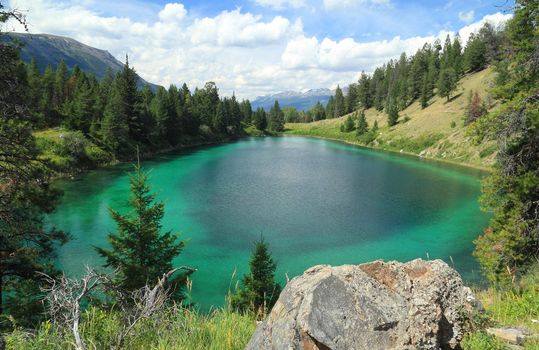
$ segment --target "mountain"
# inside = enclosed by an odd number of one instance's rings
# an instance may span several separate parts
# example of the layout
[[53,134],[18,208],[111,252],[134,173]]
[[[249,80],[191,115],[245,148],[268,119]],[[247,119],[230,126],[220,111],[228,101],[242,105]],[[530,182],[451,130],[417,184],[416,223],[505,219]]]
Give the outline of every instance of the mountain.
[[[98,49],[81,43],[71,38],[47,34],[11,33],[0,38],[0,40],[5,40],[14,39],[19,41],[23,44],[21,54],[22,60],[29,63],[34,56],[41,72],[43,72],[49,63],[55,69],[62,58],[70,70],[76,63],[83,72],[92,73],[99,79],[104,78],[107,68],[110,68],[115,72],[123,68],[123,63],[119,61],[107,51]],[[149,82],[139,77],[139,87]],[[153,89],[157,88],[157,85],[149,83]]]
[[281,107],[295,107],[296,109],[305,111],[309,109],[319,101],[325,105],[331,96],[334,95],[334,91],[324,88],[313,89],[303,92],[291,91],[287,91],[274,94],[257,97],[251,104],[253,109],[260,107],[269,110],[273,105],[276,99],[278,101]]

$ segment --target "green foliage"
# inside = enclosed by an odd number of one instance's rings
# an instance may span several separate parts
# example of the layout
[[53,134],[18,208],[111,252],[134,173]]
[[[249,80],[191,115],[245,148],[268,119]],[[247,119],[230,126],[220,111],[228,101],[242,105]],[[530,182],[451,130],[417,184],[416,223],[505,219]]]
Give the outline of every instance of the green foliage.
[[[250,314],[242,314],[220,309],[205,314],[177,307],[171,307],[149,319],[142,320],[135,328],[125,341],[124,346],[119,349],[141,350],[148,349],[194,350],[203,349],[218,350],[227,349],[244,349],[255,329],[256,325],[254,317]],[[6,344],[8,349],[15,350],[61,350],[72,347],[74,341],[70,332],[66,332],[49,322],[43,322],[33,334],[19,328],[6,336]],[[89,349],[109,349],[115,344],[117,334],[122,330],[122,323],[118,314],[114,311],[105,311],[95,308],[90,308],[82,315],[81,330],[82,337]]]
[[446,97],[449,102],[451,94],[456,88],[457,80],[457,76],[455,70],[452,68],[448,68],[441,70],[440,75],[438,82],[438,94],[442,97]]
[[263,108],[259,107],[254,113],[253,115],[253,119],[255,127],[259,130],[262,131],[266,130],[267,126],[267,118],[265,110]]
[[270,111],[268,115],[268,126],[269,130],[277,132],[283,131],[284,129],[284,114],[279,105],[278,101],[275,101],[274,105],[270,110]]
[[355,128],[355,123],[354,118],[350,115],[349,115],[341,126],[341,131],[344,132],[350,132],[354,130]]
[[161,233],[161,221],[164,215],[164,203],[155,201],[155,194],[150,193],[147,174],[141,169],[140,165],[136,165],[134,171],[130,177],[130,184],[131,196],[129,202],[131,213],[123,215],[114,209],[110,209],[110,213],[118,227],[118,233],[110,233],[107,238],[112,249],[96,248],[97,252],[106,259],[105,267],[112,267],[118,270],[119,278],[118,284],[124,289],[132,291],[140,288],[148,284],[153,284],[165,273],[173,268],[172,260],[179,255],[185,244],[185,241],[178,241],[179,236],[171,231]]
[[455,121],[453,121],[450,123],[450,127],[452,128],[455,128],[457,125]]
[[[34,138],[29,127],[26,70],[19,60],[19,50],[12,42],[0,43],[0,104],[1,108],[0,119],[0,209],[0,303],[0,330],[11,327],[13,323],[28,326],[42,318],[40,299],[41,293],[39,289],[41,282],[35,277],[37,272],[47,273],[53,275],[58,272],[53,265],[55,248],[66,242],[68,237],[64,233],[45,228],[43,215],[53,211],[59,194],[49,187],[50,170],[47,165],[37,161],[38,153]],[[0,7],[0,25],[9,18],[18,18],[15,12]]]
[[366,119],[364,110],[363,110],[359,113],[358,122],[357,135],[359,136],[365,134],[367,131],[368,133],[368,124]]
[[496,285],[508,285],[528,270],[531,265],[539,259],[539,230],[537,215],[539,211],[539,117],[539,95],[537,91],[539,84],[539,68],[537,64],[537,45],[539,38],[539,3],[526,1],[517,1],[514,17],[507,23],[507,34],[509,38],[509,54],[504,57],[505,77],[499,81],[498,94],[508,101],[501,107],[475,122],[474,129],[480,140],[488,139],[497,141],[499,150],[494,172],[483,181],[482,208],[493,213],[491,223],[483,235],[476,240],[475,255],[479,261],[487,278]]
[[395,104],[391,104],[388,106],[387,117],[388,125],[391,126],[393,126],[397,124],[399,116],[397,107]]
[[275,282],[275,276],[276,264],[269,251],[267,243],[262,239],[255,244],[250,261],[250,272],[243,277],[241,286],[232,297],[231,302],[233,308],[243,311],[249,310],[254,313],[259,317],[264,317],[273,306],[277,300],[281,291],[281,286]]
[[481,70],[485,68],[487,64],[486,55],[486,46],[481,36],[472,33],[469,39],[464,52],[464,65],[467,71],[477,71]]
[[493,336],[488,334],[483,331],[478,331],[478,332],[466,334],[461,343],[462,348],[465,350],[504,350],[508,349],[502,341],[498,340]]

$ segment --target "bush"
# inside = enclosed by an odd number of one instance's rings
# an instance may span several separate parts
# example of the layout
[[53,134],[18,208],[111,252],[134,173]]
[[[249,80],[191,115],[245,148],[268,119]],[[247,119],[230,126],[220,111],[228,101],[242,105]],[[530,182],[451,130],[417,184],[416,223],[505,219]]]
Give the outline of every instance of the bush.
[[92,164],[98,165],[101,164],[105,164],[110,162],[113,160],[113,156],[109,153],[98,147],[94,144],[90,144],[86,146],[84,151],[86,156]]

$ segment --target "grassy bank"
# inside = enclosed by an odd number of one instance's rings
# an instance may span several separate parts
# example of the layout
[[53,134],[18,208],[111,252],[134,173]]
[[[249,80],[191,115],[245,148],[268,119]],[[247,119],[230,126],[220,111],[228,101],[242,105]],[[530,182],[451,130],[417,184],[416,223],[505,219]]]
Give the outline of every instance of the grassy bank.
[[482,143],[478,145],[473,143],[467,134],[467,128],[464,124],[464,115],[470,91],[477,91],[483,99],[489,100],[488,89],[493,85],[494,73],[490,68],[477,73],[466,75],[459,83],[456,91],[449,101],[438,96],[433,97],[428,107],[422,109],[419,102],[415,102],[399,113],[400,117],[397,126],[388,127],[386,114],[371,108],[366,111],[366,118],[370,128],[377,122],[380,129],[375,133],[358,137],[355,132],[341,132],[341,128],[346,116],[340,118],[323,120],[310,123],[288,123],[285,127],[285,135],[309,136],[342,141],[353,144],[391,151],[406,153],[484,169],[490,168],[495,161],[496,148],[493,142]]
[[[181,308],[171,307],[163,312],[139,323],[125,341],[121,349],[139,350],[148,349],[186,350],[203,349],[220,350],[227,349],[243,349],[254,331],[256,324],[254,317],[220,309],[207,314],[200,313]],[[40,327],[31,333],[18,329],[5,337],[7,349],[14,350],[63,350],[73,348],[74,340],[69,330],[61,330],[49,322],[43,322]],[[116,312],[107,312],[92,308],[84,313],[80,329],[87,349],[109,349],[114,345],[121,328],[121,322]]]

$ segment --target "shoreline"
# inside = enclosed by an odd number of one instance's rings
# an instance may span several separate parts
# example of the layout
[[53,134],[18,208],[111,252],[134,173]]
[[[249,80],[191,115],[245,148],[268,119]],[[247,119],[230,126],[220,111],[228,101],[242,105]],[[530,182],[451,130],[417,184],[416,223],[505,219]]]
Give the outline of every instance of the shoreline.
[[376,151],[392,153],[393,154],[405,155],[416,158],[431,161],[439,162],[452,165],[469,169],[477,170],[482,171],[488,173],[490,173],[494,170],[490,167],[485,167],[468,163],[463,163],[451,160],[439,158],[431,157],[425,157],[415,153],[404,151],[399,151],[393,150],[370,146],[359,143],[337,138],[319,136],[317,135],[299,134],[295,134],[283,132],[278,136],[287,137],[291,137],[295,136],[326,140],[344,143],[349,145],[353,145],[362,148]]

